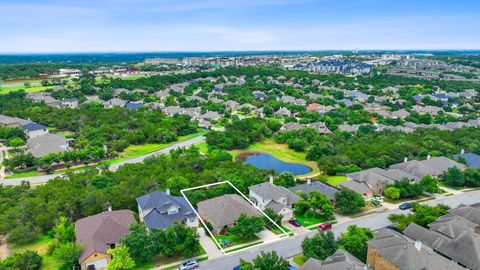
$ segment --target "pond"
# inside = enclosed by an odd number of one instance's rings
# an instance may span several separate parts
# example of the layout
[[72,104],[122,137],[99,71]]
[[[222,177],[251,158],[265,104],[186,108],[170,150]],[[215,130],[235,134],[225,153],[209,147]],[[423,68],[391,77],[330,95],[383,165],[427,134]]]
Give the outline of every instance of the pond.
[[280,160],[271,155],[262,153],[249,153],[245,156],[240,157],[244,164],[249,164],[254,166],[260,169],[274,169],[277,173],[286,172],[290,172],[294,175],[300,175],[307,174],[313,170],[309,167],[301,164],[291,163],[287,163]]

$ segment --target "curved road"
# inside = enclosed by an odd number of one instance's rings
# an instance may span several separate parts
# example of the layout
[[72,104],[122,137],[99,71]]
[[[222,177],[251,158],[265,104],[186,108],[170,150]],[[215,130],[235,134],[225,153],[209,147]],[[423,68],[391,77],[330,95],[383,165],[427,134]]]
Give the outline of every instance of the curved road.
[[[126,160],[116,163],[110,165],[108,169],[114,171],[123,165],[127,164],[143,162],[144,159],[148,157],[160,154],[164,154],[169,152],[172,150],[180,148],[185,148],[190,146],[196,144],[203,142],[206,138],[203,136],[200,136],[175,144],[154,152],[144,155]],[[20,185],[23,181],[30,182],[32,185],[45,183],[54,178],[59,176],[59,174],[49,174],[51,175],[46,175],[31,177],[19,178],[0,180],[0,184],[7,185]]]

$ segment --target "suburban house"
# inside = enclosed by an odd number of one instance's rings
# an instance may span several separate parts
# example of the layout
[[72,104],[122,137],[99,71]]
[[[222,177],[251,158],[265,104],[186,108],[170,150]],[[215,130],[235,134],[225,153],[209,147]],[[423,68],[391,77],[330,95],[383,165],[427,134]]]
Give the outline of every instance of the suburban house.
[[298,195],[284,187],[275,185],[271,181],[262,183],[249,187],[249,196],[250,200],[262,210],[268,208],[272,210],[276,213],[282,215],[282,219],[287,220],[293,218],[293,213],[294,205],[301,199]]
[[389,185],[393,185],[396,181],[407,179],[413,182],[419,180],[417,177],[406,172],[397,169],[387,170],[375,167],[373,168],[357,172],[347,174],[347,181],[340,184],[340,186],[356,192],[362,195],[367,199],[371,198],[376,195],[382,195],[388,184]]
[[329,129],[324,122],[315,122],[317,123],[312,123],[307,125],[307,127],[313,128],[319,132],[319,134],[325,135],[333,133]]
[[69,108],[73,109],[78,108],[80,100],[77,98],[67,98],[62,100],[61,105],[64,108]]
[[258,91],[253,91],[252,93],[255,98],[260,100],[264,100],[266,98],[266,94],[264,92],[260,91],[256,90]]
[[341,270],[345,269],[352,270],[366,270],[370,269],[368,266],[349,253],[349,252],[338,249],[336,252],[322,261],[314,258],[309,258],[298,270]]
[[304,126],[296,122],[287,122],[289,123],[285,123],[281,128],[280,131],[289,131],[303,129],[304,127]]
[[461,154],[457,154],[453,156],[455,160],[460,161],[458,160],[463,159],[465,162],[468,168],[480,168],[480,155],[478,155],[474,153],[464,153],[463,150]]
[[34,122],[32,122],[22,125],[22,128],[24,132],[26,138],[29,139],[41,136],[49,133],[48,127],[42,125]]
[[10,128],[18,128],[29,123],[30,123],[30,121],[23,119],[20,118],[3,115],[0,115],[0,126],[2,126]]
[[234,226],[241,215],[244,214],[248,216],[262,216],[262,214],[259,210],[254,208],[251,204],[239,195],[235,194],[228,194],[202,201],[197,204],[199,214],[201,218],[211,224],[215,233],[218,234],[224,229]]
[[349,189],[363,195],[367,200],[375,195],[382,195],[388,184],[392,185],[397,181],[405,179],[414,182],[421,180],[425,176],[429,175],[434,177],[438,177],[444,174],[449,168],[456,167],[462,170],[466,168],[466,166],[448,158],[444,157],[428,157],[427,159],[422,161],[414,160],[409,161],[406,159],[401,163],[391,165],[389,170],[385,170],[380,168],[373,168],[353,173],[347,174],[347,181],[340,184],[341,187]]
[[82,270],[105,270],[111,258],[111,256],[107,254],[107,250],[119,245],[122,238],[129,233],[129,226],[135,222],[133,214],[130,210],[119,210],[117,211],[109,211],[77,220],[75,223],[76,241],[82,245],[82,250],[78,261]]
[[427,159],[420,161],[416,160],[412,160],[401,163],[395,164],[390,166],[390,169],[396,169],[401,170],[417,177],[421,179],[423,177],[428,175],[438,177],[442,175],[449,169],[455,167],[464,170],[466,166],[448,158],[444,157],[427,157]]
[[317,191],[327,196],[330,201],[334,201],[335,199],[335,195],[334,195],[338,190],[338,189],[319,181],[312,181],[308,178],[307,183],[294,186],[295,187],[290,187],[289,190],[296,193],[298,191],[302,191],[308,196],[313,191]]
[[195,227],[198,226],[198,220],[196,215],[191,207],[183,196],[171,196],[169,190],[165,192],[157,191],[147,194],[136,199],[138,206],[139,217],[140,221],[145,223],[149,229],[156,228],[165,229],[173,225],[177,221],[191,227]]
[[117,98],[113,98],[109,100],[102,103],[103,107],[106,108],[123,107],[125,106],[126,102],[126,101]]
[[465,269],[454,262],[442,256],[420,242],[412,239],[395,231],[384,228],[377,233],[374,239],[368,241],[367,264],[374,270],[401,270],[405,269],[412,270],[436,270],[441,269],[456,270]]
[[480,269],[480,204],[470,206],[468,205],[461,205],[455,209],[451,209],[448,214],[441,217],[429,224],[427,229],[412,222],[404,231],[405,235],[425,245],[439,253],[470,269]]
[[136,110],[140,109],[140,108],[144,107],[144,104],[143,103],[135,102],[128,102],[130,103],[126,103],[125,106],[126,109],[135,111]]
[[284,107],[282,107],[278,109],[274,114],[275,117],[280,117],[278,118],[286,117],[290,117],[292,114],[290,110]]
[[67,151],[69,148],[69,140],[62,136],[55,134],[48,133],[43,135],[34,137],[30,139],[28,139],[26,144],[27,148],[26,153],[30,153],[36,158],[40,158],[49,154],[53,153],[57,153]]
[[222,117],[221,116],[218,112],[214,111],[209,111],[199,116],[201,120],[207,121],[209,122],[213,120],[218,120]]

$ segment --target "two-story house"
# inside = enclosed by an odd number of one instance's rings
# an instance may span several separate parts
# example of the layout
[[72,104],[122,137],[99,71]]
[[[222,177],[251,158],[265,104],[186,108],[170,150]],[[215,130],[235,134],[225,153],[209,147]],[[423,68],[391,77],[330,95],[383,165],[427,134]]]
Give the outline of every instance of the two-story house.
[[249,196],[250,200],[262,210],[268,208],[283,216],[282,220],[287,220],[293,218],[293,213],[294,205],[301,199],[298,195],[284,187],[278,186],[273,184],[273,180],[268,181],[270,182],[266,182],[249,187]]
[[184,197],[174,196],[170,195],[170,191],[168,190],[164,192],[157,191],[147,194],[136,199],[138,205],[139,219],[146,224],[148,228],[154,228],[165,229],[173,225],[177,221],[191,227],[195,227],[198,226],[198,220],[196,215]]

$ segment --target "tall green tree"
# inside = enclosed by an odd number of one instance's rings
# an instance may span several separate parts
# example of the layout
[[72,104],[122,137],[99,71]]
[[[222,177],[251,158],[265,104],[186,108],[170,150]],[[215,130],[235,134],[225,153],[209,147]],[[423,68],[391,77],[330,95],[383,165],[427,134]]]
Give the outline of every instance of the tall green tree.
[[356,192],[346,189],[341,189],[341,190],[335,193],[336,205],[336,206],[341,214],[353,214],[359,212],[366,204],[364,199],[361,195],[356,193]]
[[448,171],[443,175],[442,180],[446,185],[455,186],[464,186],[465,184],[465,177],[463,173],[460,169],[456,167],[451,167],[453,168],[448,169]]
[[262,250],[261,254],[256,257],[253,261],[254,265],[254,269],[263,270],[288,270],[289,265],[288,261],[283,258],[276,253],[275,251],[269,252],[263,252]]
[[360,260],[364,262],[366,261],[367,253],[367,241],[373,239],[374,235],[372,231],[368,228],[363,228],[356,225],[350,225],[347,229],[347,233],[342,233],[340,237],[340,242],[344,249],[356,257]]
[[251,217],[247,216],[243,213],[239,218],[235,226],[229,229],[230,232],[237,235],[242,238],[247,239],[251,239],[255,237],[255,235],[263,230],[265,225],[264,220],[262,217],[251,216]]
[[112,256],[112,260],[108,263],[107,270],[126,270],[133,269],[135,266],[135,262],[130,256],[128,248],[124,246],[119,246],[112,249],[110,249],[106,252]]
[[82,248],[79,244],[73,243],[68,243],[62,244],[53,252],[53,256],[59,261],[60,261],[60,270],[70,270],[74,268],[78,263],[78,259],[80,255]]
[[42,258],[36,251],[28,250],[21,253],[17,253],[11,256],[0,262],[0,269],[3,270],[40,270],[42,266]]
[[322,260],[332,255],[338,248],[333,232],[329,231],[320,231],[312,237],[306,237],[302,243],[302,247],[304,255],[309,258],[312,257],[317,259]]
[[159,248],[157,244],[153,242],[152,238],[149,233],[147,229],[145,224],[139,224],[135,223],[130,226],[130,233],[123,237],[121,241],[128,249],[131,256],[137,264],[141,264],[150,261],[152,257],[159,253]]

